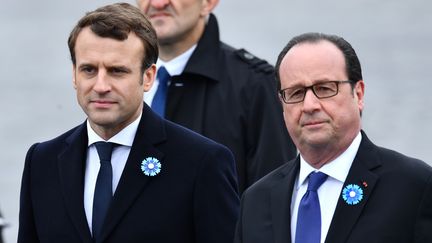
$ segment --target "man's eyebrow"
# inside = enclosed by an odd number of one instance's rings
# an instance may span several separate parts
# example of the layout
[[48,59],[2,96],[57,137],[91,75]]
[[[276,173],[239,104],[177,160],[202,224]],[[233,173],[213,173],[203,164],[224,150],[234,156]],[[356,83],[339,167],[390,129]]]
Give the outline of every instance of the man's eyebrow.
[[89,63],[82,63],[77,66],[78,68],[87,67],[93,67],[95,66]]

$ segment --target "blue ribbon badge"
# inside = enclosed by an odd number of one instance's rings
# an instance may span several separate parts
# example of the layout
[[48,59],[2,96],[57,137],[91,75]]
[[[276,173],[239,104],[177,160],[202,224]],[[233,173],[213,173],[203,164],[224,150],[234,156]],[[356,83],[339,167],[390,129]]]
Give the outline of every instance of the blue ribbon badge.
[[342,196],[345,202],[350,205],[355,205],[359,203],[363,198],[363,189],[359,186],[355,184],[349,184],[344,188],[342,192]]
[[152,157],[148,157],[142,161],[141,165],[141,169],[143,173],[147,176],[154,176],[160,173],[161,169],[161,164],[157,158]]

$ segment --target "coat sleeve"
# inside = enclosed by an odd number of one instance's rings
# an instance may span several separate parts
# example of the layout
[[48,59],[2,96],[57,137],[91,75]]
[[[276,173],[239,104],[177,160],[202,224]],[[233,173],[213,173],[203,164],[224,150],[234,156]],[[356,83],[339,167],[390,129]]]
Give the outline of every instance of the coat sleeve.
[[198,172],[194,195],[194,220],[197,243],[211,243],[232,242],[234,236],[235,226],[238,216],[239,204],[239,200],[237,184],[237,177],[235,163],[232,153],[226,148],[220,145],[216,145],[205,154]]
[[19,226],[17,243],[27,243],[40,242],[37,233],[34,220],[33,213],[31,194],[31,161],[32,155],[37,144],[33,144],[28,151],[26,156],[22,180],[20,196]]
[[280,166],[296,157],[297,151],[287,131],[283,117],[282,106],[277,95],[276,82],[273,77],[273,73],[256,72],[249,76],[249,84],[244,89],[242,93],[243,99],[243,105],[245,112],[246,135],[247,151],[247,184],[249,186],[262,177]]
[[425,188],[418,212],[417,221],[415,229],[415,243],[421,243],[432,242],[432,185],[432,174],[429,179]]

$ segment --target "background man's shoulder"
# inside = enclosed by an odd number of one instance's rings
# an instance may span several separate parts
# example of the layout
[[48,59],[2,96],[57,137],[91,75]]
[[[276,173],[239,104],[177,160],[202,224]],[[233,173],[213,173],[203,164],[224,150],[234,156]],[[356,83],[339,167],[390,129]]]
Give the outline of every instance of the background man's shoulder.
[[259,58],[246,50],[242,48],[234,51],[235,56],[252,68],[254,71],[269,74],[273,74],[274,70],[274,67],[265,60]]
[[230,58],[234,65],[239,67],[243,67],[246,69],[252,70],[255,72],[274,76],[274,67],[269,63],[265,60],[260,58],[243,48],[237,49],[230,46],[226,44],[222,44],[222,48],[227,54]]

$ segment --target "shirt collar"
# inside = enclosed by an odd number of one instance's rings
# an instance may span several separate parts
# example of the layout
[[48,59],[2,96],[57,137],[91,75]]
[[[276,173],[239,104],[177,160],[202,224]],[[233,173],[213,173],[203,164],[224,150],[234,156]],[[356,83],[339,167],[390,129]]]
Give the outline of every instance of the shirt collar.
[[[133,143],[138,127],[139,123],[141,119],[142,113],[141,113],[138,118],[118,133],[112,137],[107,141],[105,142],[111,142],[125,146],[127,146],[131,147]],[[91,127],[89,122],[87,118],[87,124],[88,142],[88,146],[92,145],[93,143],[101,141],[106,141],[98,135]]]
[[167,62],[165,62],[160,59],[157,60],[156,64],[157,68],[164,66],[167,70],[170,75],[171,76],[175,76],[180,75],[183,71],[187,63],[193,52],[196,48],[198,44],[195,44],[185,52],[171,60]]
[[331,161],[323,166],[318,170],[312,167],[309,163],[305,161],[300,153],[300,170],[298,180],[297,189],[305,183],[306,179],[311,172],[316,171],[320,171],[337,180],[343,183],[348,175],[349,171],[354,159],[360,145],[361,139],[362,137],[360,131],[348,148],[339,156],[335,160]]

